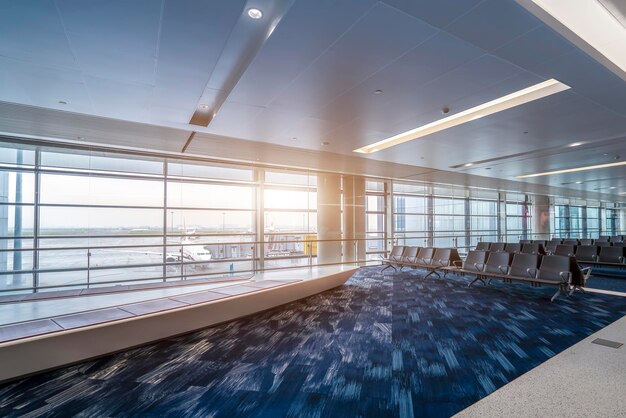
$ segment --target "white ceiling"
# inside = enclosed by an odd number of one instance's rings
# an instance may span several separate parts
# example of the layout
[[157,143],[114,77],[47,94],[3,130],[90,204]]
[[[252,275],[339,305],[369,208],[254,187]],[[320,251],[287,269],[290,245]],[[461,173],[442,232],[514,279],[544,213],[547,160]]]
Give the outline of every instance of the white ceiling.
[[[0,118],[0,130],[47,136],[74,135],[102,143],[106,131],[125,138],[115,143],[180,152],[191,130],[199,131],[187,152],[213,155],[216,137],[237,138],[267,144],[268,150],[281,146],[353,156],[352,150],[443,117],[440,109],[448,105],[452,114],[553,77],[570,86],[570,90],[365,157],[415,167],[416,173],[445,170],[482,176],[474,180],[479,186],[487,179],[511,181],[518,175],[615,161],[626,157],[626,83],[512,0],[341,0],[295,0],[267,41],[262,45],[207,129],[187,124],[202,98],[218,61],[232,59],[227,41],[248,7],[262,5],[263,1],[227,0],[24,0],[0,2],[0,101],[119,120],[83,118],[80,127],[68,130],[61,113],[47,114],[56,120],[31,120],[25,110],[14,113],[22,119]],[[622,167],[528,179],[527,183],[587,192],[626,193],[626,167]],[[142,127],[142,131],[158,131],[154,138],[138,136],[134,145],[130,127],[122,120],[168,128]],[[469,162],[476,163],[470,168],[450,168]],[[581,141],[586,144],[573,149],[566,145]]]

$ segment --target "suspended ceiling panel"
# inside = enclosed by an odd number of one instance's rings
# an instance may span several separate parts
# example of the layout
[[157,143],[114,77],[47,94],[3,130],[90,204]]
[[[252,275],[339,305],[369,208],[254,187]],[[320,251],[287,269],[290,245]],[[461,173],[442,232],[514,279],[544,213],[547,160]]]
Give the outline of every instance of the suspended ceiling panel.
[[[117,0],[27,0],[0,3],[0,101],[68,112],[64,117],[56,113],[29,125],[12,112],[2,115],[2,129],[55,137],[64,133],[74,137],[91,128],[94,137],[107,138],[97,119],[77,119],[72,113],[104,118],[123,139],[116,142],[148,148],[180,151],[192,130],[200,131],[190,146],[190,152],[213,154],[214,137],[236,138],[267,149],[260,154],[270,158],[277,146],[314,153],[342,155],[353,161],[355,149],[443,117],[442,107],[450,107],[450,115],[553,77],[570,86],[570,90],[359,159],[370,164],[391,163],[415,167],[415,176],[451,170],[466,180],[468,172],[496,182],[518,181],[515,176],[548,169],[591,164],[626,156],[626,144],[614,139],[626,137],[626,83],[513,0],[343,0],[295,1],[246,69],[208,128],[188,126],[234,29],[256,1],[146,0],[129,1]],[[592,182],[571,185],[571,176],[560,175],[523,180],[531,186],[570,187],[581,193],[597,193]],[[620,167],[600,173],[609,194],[626,192]],[[122,132],[123,121],[152,125],[157,135],[135,135]],[[602,5],[619,15],[619,1],[601,0]],[[569,152],[567,144],[583,141],[588,149]],[[471,170],[450,167],[480,161]],[[579,177],[591,178],[597,175],[591,172]],[[70,122],[78,125],[59,129]]]

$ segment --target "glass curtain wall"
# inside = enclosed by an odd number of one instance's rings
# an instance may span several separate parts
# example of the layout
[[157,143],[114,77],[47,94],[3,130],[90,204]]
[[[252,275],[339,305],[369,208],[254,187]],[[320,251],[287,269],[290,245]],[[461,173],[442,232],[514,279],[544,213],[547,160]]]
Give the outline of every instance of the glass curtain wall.
[[385,253],[386,208],[385,189],[385,183],[381,181],[368,180],[365,182],[366,196],[366,260],[378,260]]
[[317,256],[317,176],[313,174],[305,174],[281,171],[266,171],[264,187],[264,269],[299,266],[313,265]]
[[433,245],[432,234],[432,220],[429,214],[432,210],[432,197],[428,188],[425,184],[405,183],[399,183],[395,182],[392,184],[393,212],[393,235],[394,241],[399,245],[425,247]]
[[515,243],[523,239],[530,239],[531,212],[531,205],[527,195],[516,193],[506,193],[506,209],[506,237],[505,241],[508,242]]
[[484,241],[489,242],[498,241],[499,232],[498,203],[499,193],[494,191],[475,189],[470,189],[469,211],[470,221],[470,233],[469,248],[474,248],[479,241]]
[[[173,159],[121,153],[9,144],[0,147],[0,291],[26,291],[110,285],[211,277],[222,279],[259,270],[315,265],[317,261],[317,174],[299,170],[266,169],[243,165],[215,163],[177,157]],[[386,249],[387,238],[400,245],[454,247],[463,251],[472,248],[480,241],[506,240],[512,242],[531,236],[529,195],[425,183],[367,179],[366,184],[365,232],[367,260],[377,260]],[[552,234],[556,236],[589,237],[620,234],[620,210],[615,203],[553,198]]]

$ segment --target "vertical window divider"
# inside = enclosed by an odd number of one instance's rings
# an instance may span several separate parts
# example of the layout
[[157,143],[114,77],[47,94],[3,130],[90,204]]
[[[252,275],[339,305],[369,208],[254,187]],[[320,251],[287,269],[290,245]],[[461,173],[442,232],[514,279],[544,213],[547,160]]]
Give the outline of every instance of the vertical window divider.
[[34,182],[34,204],[33,235],[33,281],[33,293],[38,292],[39,282],[39,244],[40,222],[40,175],[41,151],[38,146],[35,150],[35,168],[34,173],[35,177]]

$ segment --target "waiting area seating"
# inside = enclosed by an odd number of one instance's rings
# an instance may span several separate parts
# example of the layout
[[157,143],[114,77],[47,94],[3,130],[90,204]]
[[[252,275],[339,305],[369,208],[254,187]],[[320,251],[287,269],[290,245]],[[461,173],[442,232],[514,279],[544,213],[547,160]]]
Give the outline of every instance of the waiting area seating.
[[[444,268],[448,267],[461,260],[457,250],[452,248],[441,248],[425,247],[427,248],[408,246],[394,246],[387,258],[383,258],[382,261],[386,266],[380,271],[383,271],[391,267],[394,271],[405,267],[414,268],[423,268],[429,271],[426,277],[434,274],[440,277],[439,272]],[[444,275],[448,272],[444,271]]]
[[[425,248],[406,246],[394,246],[387,258],[381,259],[385,266],[382,271],[392,268],[394,271],[401,270],[405,267],[426,269],[428,273],[425,277],[435,274],[439,277],[441,272],[444,276],[450,272],[474,275],[475,279],[467,285],[472,286],[476,281],[480,281],[487,285],[494,279],[500,279],[504,282],[524,282],[536,287],[543,286],[556,286],[557,290],[550,300],[554,301],[559,295],[569,296],[575,289],[582,289],[591,273],[591,268],[580,269],[576,261],[575,257],[567,255],[547,255],[540,253],[544,246],[535,243],[516,245],[508,248],[517,251],[507,252],[507,244],[497,245],[479,245],[476,250],[471,250],[463,261],[460,257],[456,249],[446,248]],[[570,246],[565,246],[564,251],[571,250]],[[526,253],[523,248],[529,245]]]
[[475,279],[467,285],[472,286],[475,282],[480,281],[487,285],[493,279],[501,279],[505,282],[524,282],[536,287],[548,285],[557,287],[556,293],[551,297],[552,302],[561,294],[569,296],[576,289],[581,289],[591,273],[591,268],[580,269],[574,257],[557,255],[547,255],[523,253],[489,252],[474,250],[468,253],[466,260],[457,264],[457,272],[475,275]]

